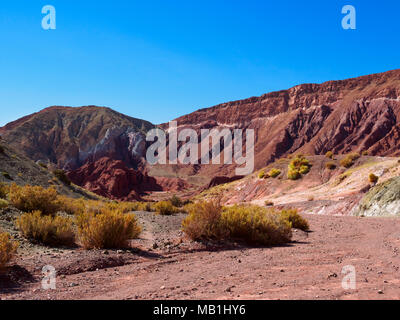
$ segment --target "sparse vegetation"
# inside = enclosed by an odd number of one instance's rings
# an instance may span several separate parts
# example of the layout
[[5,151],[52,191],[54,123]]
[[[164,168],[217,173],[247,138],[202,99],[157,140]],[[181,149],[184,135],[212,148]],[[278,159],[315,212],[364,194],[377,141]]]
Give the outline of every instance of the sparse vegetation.
[[282,215],[282,213],[273,209],[269,209],[256,206],[236,206],[225,208],[214,202],[201,202],[191,206],[189,216],[183,221],[183,229],[186,234],[194,240],[234,240],[241,241],[252,244],[269,245],[283,244],[291,240],[291,224],[287,216]]
[[272,168],[268,173],[269,176],[273,178],[274,178],[278,177],[281,173],[281,170],[274,168]]
[[332,151],[329,151],[325,154],[326,158],[330,159],[334,159],[333,158],[334,155]]
[[29,240],[38,242],[45,245],[54,246],[70,246],[74,244],[75,238],[72,220],[69,218],[58,216],[41,215],[43,214],[39,211],[33,211],[35,212],[25,214],[17,220],[16,224],[23,236]]
[[292,180],[296,180],[300,179],[303,175],[308,174],[312,166],[308,159],[306,159],[303,155],[299,155],[291,161],[288,167],[288,173],[287,175],[288,179]]
[[71,181],[70,180],[67,176],[64,170],[58,169],[56,170],[54,170],[53,173],[56,178],[66,185],[71,185]]
[[283,218],[291,223],[292,228],[299,229],[304,231],[308,231],[309,230],[309,226],[308,221],[298,214],[298,211],[294,209],[289,209],[291,210],[282,210],[281,214]]
[[161,202],[157,202],[154,206],[155,212],[161,215],[171,215],[179,212],[179,209],[174,206],[171,202],[172,201],[159,201]]
[[258,177],[259,179],[263,179],[267,178],[267,175],[265,171],[263,170],[259,172]]
[[368,156],[369,154],[370,153],[366,150],[362,152],[363,157],[364,156]]
[[6,199],[9,192],[9,186],[3,183],[0,183],[0,199]]
[[4,199],[0,199],[0,209],[3,209],[7,208],[9,204],[7,200]]
[[9,199],[11,204],[18,209],[25,212],[31,212],[37,210],[41,212],[45,215],[54,215],[60,208],[60,204],[58,201],[58,195],[56,189],[52,188],[46,189],[40,186],[17,186],[16,184],[12,184],[9,191]]
[[274,206],[274,203],[271,201],[268,200],[264,202],[264,205],[268,207]]
[[347,168],[351,168],[349,167],[353,166],[354,162],[352,158],[347,156],[341,160],[340,163],[341,166]]
[[369,182],[373,184],[376,184],[378,182],[379,178],[379,177],[372,173],[370,173],[369,176]]
[[183,202],[178,196],[174,195],[169,199],[171,200],[169,200],[174,207],[181,207],[183,206]]
[[121,248],[126,247],[128,240],[134,239],[138,237],[142,230],[138,223],[136,216],[133,214],[123,214],[121,211],[105,210],[101,214],[97,214],[86,212],[77,216],[76,221],[78,229],[78,237],[85,249]]
[[222,213],[222,224],[229,232],[229,238],[236,240],[243,241],[250,244],[263,245],[276,245],[289,242],[292,236],[290,223],[280,214],[272,210],[269,211],[263,208],[254,206],[235,206],[233,207],[225,208]]
[[330,170],[332,170],[336,169],[336,164],[333,162],[330,162],[326,163],[326,168]]
[[16,252],[18,247],[18,242],[13,241],[8,233],[1,233],[0,231],[0,269],[3,269],[6,265],[12,259]]

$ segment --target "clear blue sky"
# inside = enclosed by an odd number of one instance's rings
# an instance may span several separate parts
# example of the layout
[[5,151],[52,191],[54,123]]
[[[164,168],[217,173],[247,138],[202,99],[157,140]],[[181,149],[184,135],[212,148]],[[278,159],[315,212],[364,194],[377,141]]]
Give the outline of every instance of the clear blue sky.
[[[3,0],[0,6],[0,109],[0,125],[51,105],[66,105],[70,106],[93,105],[107,106],[131,116],[161,123],[198,109],[224,102],[258,95],[275,90],[285,89],[304,82],[321,82],[334,79],[341,79],[399,68],[400,60],[400,1],[311,0],[307,1],[281,0],[200,0],[92,1],[62,0]],[[47,4],[55,6],[57,13],[57,30],[45,32],[41,27],[41,8]],[[357,10],[357,30],[342,30],[341,25],[341,8],[346,4],[353,4]]]

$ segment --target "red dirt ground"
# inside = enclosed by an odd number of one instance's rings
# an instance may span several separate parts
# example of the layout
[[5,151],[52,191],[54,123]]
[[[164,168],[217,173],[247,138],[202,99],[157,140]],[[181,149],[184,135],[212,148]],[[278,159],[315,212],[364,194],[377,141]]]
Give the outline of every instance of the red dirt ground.
[[[134,243],[136,250],[115,252],[95,251],[87,252],[80,250],[45,253],[17,259],[18,267],[13,267],[14,276],[8,281],[15,286],[1,289],[1,284],[7,283],[0,277],[0,299],[400,299],[400,252],[400,220],[389,218],[370,218],[306,215],[311,225],[312,232],[306,233],[296,230],[294,234],[294,242],[286,246],[267,248],[252,248],[240,246],[209,249],[203,245],[195,244],[183,239],[179,230],[179,223],[183,216],[162,217],[140,212],[139,217],[145,226],[144,238]],[[53,264],[58,272],[56,290],[48,291],[42,290],[40,284],[42,265]],[[352,264],[356,270],[357,290],[343,290],[341,283],[343,278],[342,267]]]

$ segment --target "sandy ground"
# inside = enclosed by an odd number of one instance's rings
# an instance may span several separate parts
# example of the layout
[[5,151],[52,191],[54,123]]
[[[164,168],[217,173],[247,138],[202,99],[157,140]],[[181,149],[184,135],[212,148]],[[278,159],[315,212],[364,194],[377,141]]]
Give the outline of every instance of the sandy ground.
[[[296,230],[291,244],[279,247],[264,248],[253,248],[240,246],[222,247],[210,247],[190,242],[184,238],[178,227],[184,215],[169,217],[156,216],[150,213],[137,213],[145,227],[142,239],[136,241],[132,244],[136,249],[117,251],[49,250],[19,257],[7,276],[0,276],[0,299],[211,299],[400,299],[400,293],[400,220],[389,218],[365,218],[334,216],[304,215],[311,223],[312,232],[306,233]],[[41,268],[49,263],[57,269],[57,290],[41,290]],[[356,273],[356,290],[342,288],[343,277],[342,268],[348,265],[354,266]]]

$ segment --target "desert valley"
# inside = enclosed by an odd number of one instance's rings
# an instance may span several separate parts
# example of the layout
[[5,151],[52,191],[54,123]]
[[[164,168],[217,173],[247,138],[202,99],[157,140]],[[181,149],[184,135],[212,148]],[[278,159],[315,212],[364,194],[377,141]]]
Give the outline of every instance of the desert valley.
[[[0,129],[0,299],[283,299],[400,299],[400,219],[400,69],[351,79],[315,84],[302,84],[289,89],[202,109],[176,119],[179,132],[190,128],[199,133],[203,129],[255,130],[254,173],[245,176],[235,175],[236,164],[149,164],[146,160],[146,151],[150,144],[146,139],[146,133],[155,128],[168,130],[168,123],[158,125],[119,113],[109,108],[93,106],[75,107],[53,106],[9,123]],[[56,287],[49,290],[43,287],[43,269],[46,265],[54,268]],[[354,267],[354,286],[343,287],[346,266]]]

